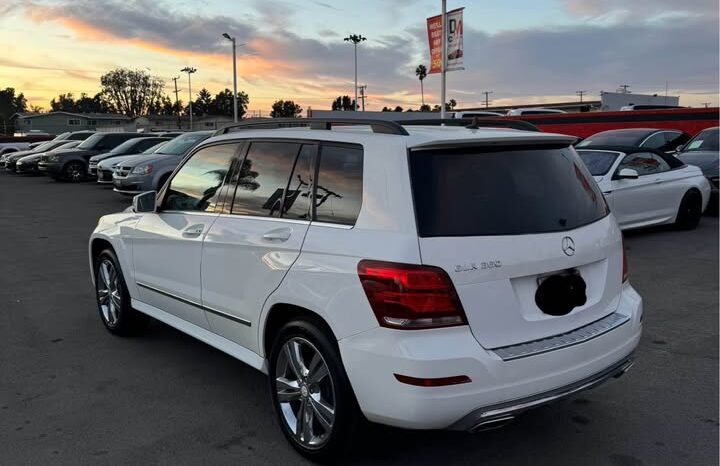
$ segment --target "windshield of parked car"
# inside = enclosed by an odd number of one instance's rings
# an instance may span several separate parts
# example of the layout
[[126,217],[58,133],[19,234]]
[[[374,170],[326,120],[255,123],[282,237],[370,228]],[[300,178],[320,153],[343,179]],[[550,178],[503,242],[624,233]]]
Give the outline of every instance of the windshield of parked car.
[[636,146],[650,133],[646,130],[622,130],[620,131],[608,131],[595,134],[585,139],[576,145],[576,147],[586,147],[594,145]]
[[41,144],[37,146],[32,150],[35,152],[42,152],[50,150],[58,146],[59,146],[58,141],[49,141]]
[[590,172],[594,176],[602,176],[608,173],[619,155],[622,155],[618,152],[600,151],[582,150],[578,150],[578,154]]
[[97,143],[99,141],[103,138],[105,134],[103,133],[97,133],[92,135],[86,139],[79,145],[76,147],[79,149],[92,149]]
[[110,154],[122,154],[129,153],[130,150],[140,142],[144,138],[134,138],[126,141],[122,143],[107,153]]
[[72,132],[65,132],[58,135],[54,138],[53,137],[53,141],[57,141],[66,139],[71,133]]
[[570,230],[596,221],[609,213],[603,196],[581,160],[572,148],[559,146],[538,148],[530,146],[510,147],[484,147],[441,150],[415,151],[410,154],[411,181],[419,234],[423,237],[500,235],[516,235]]
[[165,146],[169,141],[164,141],[149,148],[142,152],[142,154],[150,154],[158,152],[161,148]]
[[181,155],[200,141],[206,139],[210,135],[207,133],[188,133],[177,137],[171,140],[163,147],[159,151],[155,152],[159,154]]
[[702,131],[691,140],[688,143],[683,149],[683,152],[704,151],[720,151],[719,142],[720,128],[710,128]]
[[81,143],[81,141],[75,140],[71,141],[67,141],[63,144],[60,145],[53,149],[53,150],[73,148],[77,146]]

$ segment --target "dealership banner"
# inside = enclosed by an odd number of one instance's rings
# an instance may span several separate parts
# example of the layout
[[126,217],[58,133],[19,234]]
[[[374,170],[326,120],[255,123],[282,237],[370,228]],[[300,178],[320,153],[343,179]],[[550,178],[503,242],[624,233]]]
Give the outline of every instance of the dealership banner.
[[460,8],[447,12],[447,17],[448,29],[447,34],[443,34],[442,15],[427,18],[427,28],[431,59],[429,73],[440,73],[442,70],[442,50],[443,46],[442,41],[444,35],[447,41],[447,66],[446,71],[463,69],[463,12],[464,8]]

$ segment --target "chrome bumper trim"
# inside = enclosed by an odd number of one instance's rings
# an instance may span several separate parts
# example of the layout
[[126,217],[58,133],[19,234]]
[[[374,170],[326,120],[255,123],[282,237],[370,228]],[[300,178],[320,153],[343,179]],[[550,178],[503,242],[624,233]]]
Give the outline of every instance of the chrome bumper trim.
[[604,334],[630,321],[630,317],[619,313],[613,313],[601,319],[569,332],[533,341],[491,349],[489,350],[497,355],[502,359],[507,361],[539,354],[579,344],[588,341]]
[[611,378],[619,378],[634,365],[633,355],[630,354],[619,362],[596,374],[569,385],[532,396],[477,409],[449,427],[450,430],[462,430],[471,431],[480,429],[485,425],[508,420],[525,411],[572,395],[599,385]]

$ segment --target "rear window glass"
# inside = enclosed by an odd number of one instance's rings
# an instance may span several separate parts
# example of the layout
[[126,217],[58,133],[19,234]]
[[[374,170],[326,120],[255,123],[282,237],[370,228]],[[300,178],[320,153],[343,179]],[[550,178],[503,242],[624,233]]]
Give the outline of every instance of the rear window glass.
[[570,230],[596,221],[609,213],[601,192],[572,147],[516,147],[500,148],[496,147],[491,149],[478,148],[414,152],[410,154],[411,176],[419,235],[423,237],[454,236],[516,235]]
[[580,157],[590,172],[592,176],[602,176],[608,173],[620,153],[616,152],[581,150],[580,150],[578,152]]

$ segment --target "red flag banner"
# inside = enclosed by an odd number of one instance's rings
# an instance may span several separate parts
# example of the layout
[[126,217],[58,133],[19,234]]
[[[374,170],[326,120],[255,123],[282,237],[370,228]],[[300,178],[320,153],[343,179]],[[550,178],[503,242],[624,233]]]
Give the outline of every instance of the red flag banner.
[[463,69],[463,8],[459,8],[446,13],[447,17],[448,29],[447,34],[443,34],[442,15],[427,18],[427,28],[431,59],[429,73],[438,73],[442,71],[443,60],[442,53],[442,41],[444,35],[447,41],[447,71]]

